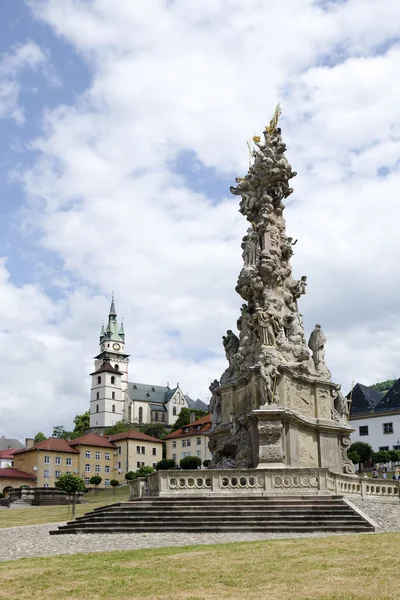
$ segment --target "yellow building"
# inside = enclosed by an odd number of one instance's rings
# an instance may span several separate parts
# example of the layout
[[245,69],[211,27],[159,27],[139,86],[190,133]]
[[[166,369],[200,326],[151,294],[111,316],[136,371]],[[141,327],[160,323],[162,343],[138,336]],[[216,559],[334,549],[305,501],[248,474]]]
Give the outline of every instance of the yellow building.
[[78,466],[78,473],[85,481],[86,486],[90,486],[90,478],[96,475],[100,476],[102,480],[100,487],[109,487],[111,479],[119,479],[115,469],[117,449],[107,438],[93,433],[89,433],[70,441],[69,446],[79,451]]
[[8,494],[11,488],[18,487],[24,485],[32,488],[36,487],[36,480],[35,476],[21,471],[13,468],[0,468],[0,493]]
[[208,448],[208,432],[211,428],[211,415],[207,414],[201,418],[189,424],[182,428],[177,430],[166,436],[163,440],[166,444],[166,457],[174,460],[179,466],[179,461],[187,456],[198,456],[202,461],[211,459],[211,454]]
[[130,471],[135,471],[142,466],[148,466],[155,467],[157,462],[162,459],[162,452],[163,444],[161,440],[134,430],[131,430],[126,432],[115,434],[108,438],[116,447],[115,466],[114,464],[115,473],[124,479],[124,474]]
[[50,438],[29,447],[31,440],[27,440],[27,448],[14,452],[14,468],[29,474],[34,475],[37,479],[36,487],[54,487],[57,479],[60,475],[65,473],[76,474],[79,472],[79,451],[69,445],[65,439]]

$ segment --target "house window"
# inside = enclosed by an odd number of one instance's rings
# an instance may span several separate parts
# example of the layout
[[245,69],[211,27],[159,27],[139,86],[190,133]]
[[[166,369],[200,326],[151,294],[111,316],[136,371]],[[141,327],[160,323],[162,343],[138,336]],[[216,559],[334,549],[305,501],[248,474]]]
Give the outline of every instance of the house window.
[[110,473],[110,466],[105,466],[105,473]]
[[191,446],[191,441],[189,438],[186,442],[186,446],[188,447]]
[[95,471],[96,473],[100,473],[100,465],[96,464],[95,467]]
[[49,484],[48,483],[44,483],[44,486],[42,487],[47,488],[49,487]]
[[72,458],[66,458],[66,464],[67,466],[71,466],[72,464]]
[[152,450],[152,455],[155,456],[157,455],[157,448],[153,447]]
[[118,469],[121,469],[121,462],[118,462]]
[[393,423],[383,423],[383,433],[385,434],[389,434],[393,433]]
[[55,478],[56,478],[60,477],[61,473],[61,471],[57,470],[55,472]]
[[95,454],[95,458],[98,459],[100,459],[100,452],[96,452]]
[[382,446],[384,447],[379,447],[379,451],[389,451],[389,446]]
[[49,477],[49,471],[50,470],[46,469],[44,471],[44,477],[47,478]]
[[61,457],[56,457],[55,460],[55,464],[57,465],[61,465]]
[[173,441],[172,443],[172,447],[175,448],[176,448],[176,441]]
[[201,450],[198,450],[197,453],[197,457],[201,457]]
[[176,416],[177,413],[176,408],[174,405],[173,410],[173,416]]
[[85,464],[85,472],[90,472],[90,464]]
[[112,412],[115,413],[115,405],[112,405]]
[[110,479],[105,479],[105,486],[110,486]]
[[400,445],[393,445],[393,450],[397,450],[400,451]]
[[201,438],[199,437],[197,437],[197,445],[201,445]]
[[99,406],[97,403],[96,408],[96,413],[100,412],[99,411]]
[[98,376],[97,379],[97,384],[100,384],[101,382],[101,376]]
[[176,454],[172,454],[172,458],[176,463]]
[[184,440],[186,439],[182,440],[182,447],[186,447],[186,440]]
[[137,446],[136,449],[136,453],[139,454],[140,454],[140,446]]
[[152,463],[152,467],[155,468],[157,463]]
[[121,454],[122,450],[121,446],[118,446],[118,454]]
[[49,456],[45,456],[44,459],[44,464],[50,464],[50,458]]
[[359,426],[359,435],[362,436],[367,436],[369,435],[368,426]]
[[138,413],[139,420],[139,424],[142,424],[143,420],[143,411],[142,407],[140,407]]
[[109,452],[105,452],[105,460],[110,460],[110,454]]
[[115,393],[113,390],[112,395],[112,399],[115,399]]
[[90,484],[90,478],[86,477],[85,478],[85,484],[88,485]]
[[137,461],[137,468],[140,468],[141,463],[139,462],[141,461]]
[[70,471],[66,471],[66,475],[71,475],[71,472]]
[[146,448],[145,447],[141,447],[141,454],[145,454],[146,452]]
[[111,384],[115,384],[115,376],[111,376]]
[[85,453],[85,457],[87,458],[91,458],[91,453],[90,451],[86,451]]

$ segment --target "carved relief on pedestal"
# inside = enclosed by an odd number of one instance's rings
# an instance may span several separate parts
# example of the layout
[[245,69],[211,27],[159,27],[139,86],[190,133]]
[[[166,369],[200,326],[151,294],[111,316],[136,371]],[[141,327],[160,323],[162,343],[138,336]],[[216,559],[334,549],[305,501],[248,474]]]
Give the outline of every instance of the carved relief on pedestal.
[[314,400],[310,386],[308,386],[298,382],[296,382],[294,386],[294,392],[296,396],[297,404],[297,408],[300,413],[306,416],[314,417],[315,413]]
[[232,394],[231,390],[226,392],[222,392],[221,396],[222,414],[222,418],[223,422],[226,422],[230,420],[230,416],[233,410],[232,401]]
[[311,431],[299,431],[299,452],[300,466],[305,467],[318,467],[318,445],[316,433]]
[[331,398],[329,390],[324,388],[317,388],[317,399],[318,417],[321,419],[331,419]]
[[283,462],[282,437],[283,424],[279,421],[273,422],[258,422],[259,446],[259,462]]
[[241,392],[237,392],[236,411],[235,411],[237,416],[244,416],[248,414],[253,410],[254,406],[254,402],[251,390],[247,389],[245,390],[241,390]]
[[340,441],[341,441],[342,454],[343,464],[343,472],[349,474],[354,474],[355,472],[355,465],[350,460],[347,455],[347,452],[349,447],[351,443],[350,437],[342,437]]

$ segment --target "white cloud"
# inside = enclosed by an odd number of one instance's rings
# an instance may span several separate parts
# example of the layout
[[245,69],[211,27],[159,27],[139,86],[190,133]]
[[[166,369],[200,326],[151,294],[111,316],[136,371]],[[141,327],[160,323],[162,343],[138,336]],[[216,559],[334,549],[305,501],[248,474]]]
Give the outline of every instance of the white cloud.
[[[217,206],[204,194],[194,192],[173,168],[178,153],[192,151],[203,164],[232,177],[247,170],[245,139],[262,129],[280,98],[285,112],[282,124],[290,161],[299,174],[294,181],[295,194],[286,211],[289,232],[299,238],[294,261],[294,273],[309,275],[308,296],[300,303],[308,330],[320,321],[328,335],[327,359],[336,379],[347,389],[353,377],[366,383],[396,375],[400,357],[397,310],[399,255],[396,231],[398,175],[399,86],[396,76],[400,48],[388,44],[396,34],[400,5],[394,0],[318,4],[310,0],[228,2],[153,1],[151,12],[146,3],[114,3],[98,0],[88,3],[49,0],[30,3],[34,14],[74,47],[92,71],[91,87],[71,106],[61,106],[45,114],[43,136],[31,143],[39,158],[20,177],[30,200],[31,221],[41,233],[41,244],[63,260],[64,270],[49,276],[65,290],[65,301],[51,304],[54,314],[49,336],[42,340],[47,349],[49,383],[65,397],[83,398],[84,368],[89,372],[91,355],[96,351],[98,321],[106,314],[106,301],[96,296],[116,291],[118,312],[125,317],[131,379],[159,383],[179,381],[192,396],[208,397],[208,383],[225,368],[220,335],[235,324],[241,299],[233,291],[241,264],[240,239],[247,226],[228,190]],[[33,394],[37,403],[52,410],[54,391],[40,392],[40,385]],[[376,174],[381,166],[392,171],[384,178]],[[67,414],[65,409],[51,418],[54,424]],[[26,391],[21,386],[20,401],[27,403]],[[79,290],[73,297],[67,296],[73,286]],[[68,414],[77,413],[78,401]],[[52,336],[58,339],[57,356]],[[34,382],[43,381],[31,371]]]

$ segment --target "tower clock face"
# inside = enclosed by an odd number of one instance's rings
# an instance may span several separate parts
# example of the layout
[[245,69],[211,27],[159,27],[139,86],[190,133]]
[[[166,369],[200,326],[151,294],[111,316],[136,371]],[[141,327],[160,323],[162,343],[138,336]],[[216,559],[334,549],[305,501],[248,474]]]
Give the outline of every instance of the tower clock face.
[[116,351],[120,350],[121,347],[119,343],[114,343],[113,345],[113,349]]

